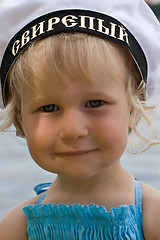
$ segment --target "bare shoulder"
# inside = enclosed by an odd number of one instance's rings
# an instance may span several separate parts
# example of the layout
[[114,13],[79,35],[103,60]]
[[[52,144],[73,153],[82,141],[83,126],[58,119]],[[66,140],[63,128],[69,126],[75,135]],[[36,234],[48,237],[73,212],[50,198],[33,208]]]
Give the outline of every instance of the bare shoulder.
[[160,238],[160,191],[146,184],[142,183],[141,184],[142,188],[143,202],[143,226],[145,238],[147,240],[159,240]]
[[27,220],[23,211],[23,207],[27,205],[28,204],[35,204],[39,196],[37,196],[33,198],[22,203],[21,203],[13,208],[4,216],[0,222],[0,233],[1,239],[10,240],[27,240]]

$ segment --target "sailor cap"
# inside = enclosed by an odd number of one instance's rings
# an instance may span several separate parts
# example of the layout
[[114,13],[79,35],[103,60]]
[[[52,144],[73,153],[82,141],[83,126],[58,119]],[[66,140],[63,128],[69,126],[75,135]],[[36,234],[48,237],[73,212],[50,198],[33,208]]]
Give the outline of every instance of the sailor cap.
[[91,34],[114,41],[127,47],[130,51],[137,65],[142,77],[147,84],[147,89],[149,93],[155,89],[160,83],[160,24],[153,12],[143,0],[136,0],[132,1],[124,0],[68,0],[12,0],[0,5],[0,11],[0,74],[2,95],[2,99],[6,90],[5,83],[7,75],[12,65],[22,51],[27,48],[27,46],[37,39],[62,32],[79,32]]

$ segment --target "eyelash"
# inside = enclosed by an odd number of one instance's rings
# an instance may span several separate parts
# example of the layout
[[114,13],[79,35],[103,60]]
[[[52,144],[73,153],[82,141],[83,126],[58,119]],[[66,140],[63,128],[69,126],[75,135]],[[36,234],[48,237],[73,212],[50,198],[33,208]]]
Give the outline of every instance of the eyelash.
[[[85,105],[85,107],[92,108],[97,108],[102,106],[102,104],[103,106],[105,102],[102,100],[89,100]],[[93,104],[95,106],[90,106]]]
[[[58,111],[59,109],[60,108],[56,105],[54,104],[51,104],[43,106],[39,109],[44,112],[49,112]],[[47,109],[48,107],[48,111]]]
[[[105,102],[102,100],[89,100],[85,105],[86,108],[98,108],[104,105]],[[54,104],[51,104],[43,106],[40,108],[41,111],[46,112],[51,112],[60,110],[59,106],[58,106]]]

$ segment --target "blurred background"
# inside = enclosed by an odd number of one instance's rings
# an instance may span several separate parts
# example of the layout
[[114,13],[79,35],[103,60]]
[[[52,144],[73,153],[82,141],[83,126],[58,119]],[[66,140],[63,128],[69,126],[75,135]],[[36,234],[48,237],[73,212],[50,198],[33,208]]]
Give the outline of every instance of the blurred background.
[[[35,194],[33,190],[34,186],[40,183],[53,181],[55,179],[56,175],[46,172],[36,165],[29,155],[25,140],[17,137],[13,126],[8,132],[0,134],[0,218],[12,207],[21,202],[34,196]],[[122,163],[136,178],[149,184],[155,187],[160,190],[160,146],[155,146],[145,152],[137,155],[130,154],[126,151],[122,157]],[[152,1],[147,1],[159,19],[160,19],[160,0],[154,0]],[[155,110],[153,116],[156,120],[155,121],[158,131],[160,128],[160,111],[158,106],[156,112]],[[158,94],[154,96],[154,102],[158,105],[160,102],[159,92]],[[144,133],[148,131],[148,129],[143,123],[139,125],[141,129]],[[0,0],[0,3],[4,2],[9,0]]]
[[160,18],[160,0],[146,0],[146,1],[149,5],[159,20]]

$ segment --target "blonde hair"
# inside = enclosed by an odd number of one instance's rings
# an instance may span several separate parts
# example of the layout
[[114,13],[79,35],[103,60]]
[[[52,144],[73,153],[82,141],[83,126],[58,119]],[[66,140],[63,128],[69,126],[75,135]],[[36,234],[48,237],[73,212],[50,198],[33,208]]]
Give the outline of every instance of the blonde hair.
[[[50,70],[50,74],[56,79],[60,79],[62,74],[66,73],[70,76],[76,72],[89,81],[92,81],[93,69],[96,71],[97,67],[94,60],[96,57],[96,62],[100,63],[98,66],[105,75],[107,68],[116,73],[120,72],[117,68],[117,61],[123,59],[126,70],[126,77],[123,76],[129,101],[133,109],[134,120],[132,127],[129,132],[133,131],[148,144],[148,148],[153,145],[160,143],[155,140],[151,140],[141,135],[137,130],[136,126],[140,118],[144,119],[151,128],[152,124],[148,116],[147,111],[155,107],[153,106],[147,106],[146,101],[146,93],[144,81],[142,80],[138,69],[128,49],[115,43],[98,37],[80,33],[63,33],[45,38],[34,42],[18,57],[9,74],[6,85],[9,86],[4,97],[5,99],[6,108],[0,114],[0,131],[6,131],[13,123],[17,130],[17,135],[24,137],[21,119],[21,107],[23,92],[23,85],[25,84],[29,85],[33,88],[35,83],[32,82],[33,76],[38,78],[38,69],[36,66],[36,52],[41,52],[44,63]],[[115,56],[113,58],[113,51]],[[118,77],[122,79],[122,76]]]

